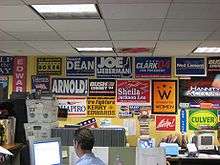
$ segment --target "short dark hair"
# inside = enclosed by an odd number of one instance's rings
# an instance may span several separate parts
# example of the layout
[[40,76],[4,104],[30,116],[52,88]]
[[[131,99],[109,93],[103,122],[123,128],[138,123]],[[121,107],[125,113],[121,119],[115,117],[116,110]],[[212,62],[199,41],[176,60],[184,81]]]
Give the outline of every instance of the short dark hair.
[[81,147],[81,149],[86,150],[92,150],[95,141],[94,136],[91,130],[87,128],[79,128],[79,129],[75,131],[74,140],[75,142],[76,140]]

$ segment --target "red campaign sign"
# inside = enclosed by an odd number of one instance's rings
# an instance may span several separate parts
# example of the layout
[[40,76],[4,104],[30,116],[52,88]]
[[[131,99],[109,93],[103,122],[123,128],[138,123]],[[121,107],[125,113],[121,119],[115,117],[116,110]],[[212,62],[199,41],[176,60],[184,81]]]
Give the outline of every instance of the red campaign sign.
[[16,92],[26,92],[26,86],[27,70],[27,57],[23,56],[18,56],[14,58],[13,73],[13,91]]
[[148,80],[117,80],[117,102],[126,103],[150,103],[150,81]]
[[156,130],[159,131],[175,131],[176,127],[176,116],[156,116]]

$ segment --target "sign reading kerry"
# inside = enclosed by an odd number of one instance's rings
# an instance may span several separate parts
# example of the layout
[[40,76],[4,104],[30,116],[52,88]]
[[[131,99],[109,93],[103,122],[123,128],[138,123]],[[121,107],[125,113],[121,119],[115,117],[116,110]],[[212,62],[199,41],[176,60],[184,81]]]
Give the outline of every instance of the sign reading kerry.
[[205,127],[206,130],[216,130],[218,127],[218,115],[217,110],[208,110],[204,109],[200,110],[201,109],[191,109],[189,112],[189,119],[188,117],[189,123],[189,130],[197,130],[201,128],[201,127]]
[[97,57],[96,59],[96,63],[97,67],[96,68],[96,72],[97,78],[131,78],[132,76],[132,57]]

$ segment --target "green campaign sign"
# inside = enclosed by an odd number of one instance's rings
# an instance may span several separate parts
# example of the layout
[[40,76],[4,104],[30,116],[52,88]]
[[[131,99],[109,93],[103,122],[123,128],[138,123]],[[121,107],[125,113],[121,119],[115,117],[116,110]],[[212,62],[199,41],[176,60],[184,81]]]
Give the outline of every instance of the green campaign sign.
[[197,130],[204,126],[205,127],[208,129],[217,129],[218,127],[218,115],[217,110],[212,110],[198,109],[194,109],[189,111],[189,117],[188,122],[189,120],[189,130]]

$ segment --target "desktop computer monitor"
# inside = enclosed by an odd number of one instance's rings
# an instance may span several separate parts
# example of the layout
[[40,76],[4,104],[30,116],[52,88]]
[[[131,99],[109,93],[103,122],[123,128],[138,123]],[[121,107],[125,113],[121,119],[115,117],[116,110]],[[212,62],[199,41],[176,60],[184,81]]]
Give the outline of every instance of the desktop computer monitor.
[[49,139],[29,139],[30,156],[31,164],[32,165],[62,165],[61,146],[61,142],[60,138],[51,138]]

